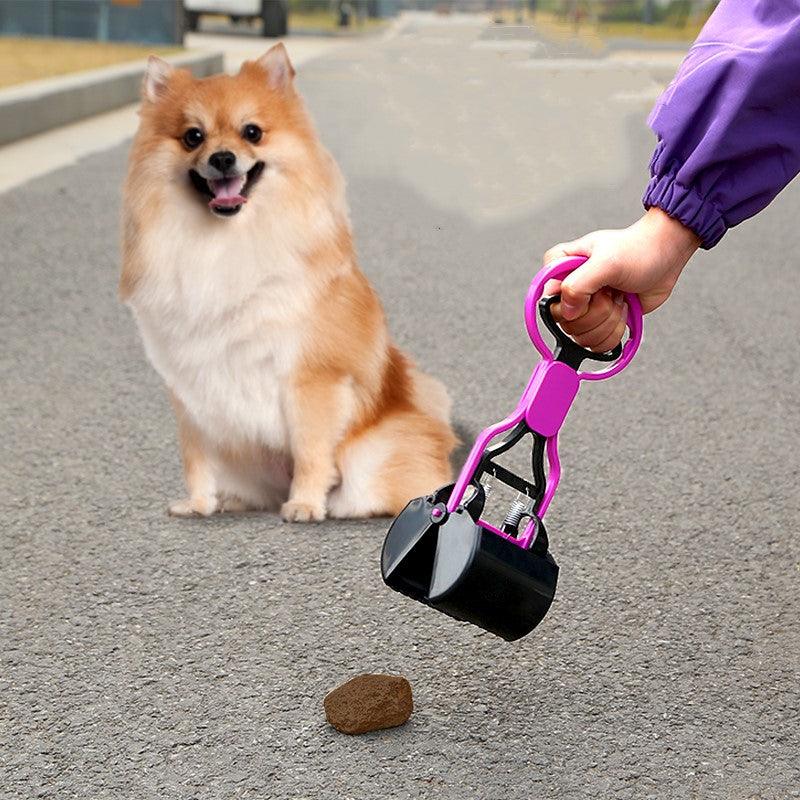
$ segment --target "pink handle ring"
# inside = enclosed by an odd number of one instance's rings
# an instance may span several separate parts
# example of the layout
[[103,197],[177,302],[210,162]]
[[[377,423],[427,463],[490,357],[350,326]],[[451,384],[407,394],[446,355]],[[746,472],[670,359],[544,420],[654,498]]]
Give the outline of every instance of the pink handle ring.
[[[525,303],[525,322],[529,336],[534,346],[544,359],[553,360],[553,353],[543,338],[538,326],[538,302],[543,294],[546,283],[551,280],[562,280],[585,262],[587,258],[580,256],[563,258],[545,267],[537,273],[529,288]],[[617,374],[628,365],[638,350],[642,336],[642,312],[640,300],[635,293],[625,293],[628,309],[627,327],[630,334],[622,349],[620,357],[607,369],[596,372],[578,372],[578,378],[582,380],[602,380]]]

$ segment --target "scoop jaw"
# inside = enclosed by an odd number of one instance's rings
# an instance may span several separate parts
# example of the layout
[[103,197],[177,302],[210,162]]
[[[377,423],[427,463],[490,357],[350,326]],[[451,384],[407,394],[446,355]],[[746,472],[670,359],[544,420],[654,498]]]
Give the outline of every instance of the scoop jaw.
[[382,551],[382,573],[385,583],[393,589],[455,618],[475,625],[509,641],[523,637],[540,623],[551,606],[557,585],[558,567],[549,553],[526,549],[487,530],[463,507],[437,521],[435,509],[441,507],[440,498],[433,495],[412,501],[396,519],[388,532]]

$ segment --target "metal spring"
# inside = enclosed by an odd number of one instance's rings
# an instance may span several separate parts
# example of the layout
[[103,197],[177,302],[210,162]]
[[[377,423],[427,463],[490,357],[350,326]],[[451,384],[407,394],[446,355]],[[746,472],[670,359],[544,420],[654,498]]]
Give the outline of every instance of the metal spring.
[[530,516],[530,512],[528,506],[528,502],[516,499],[512,503],[503,522],[503,529],[510,528],[516,530],[522,518],[526,516]]

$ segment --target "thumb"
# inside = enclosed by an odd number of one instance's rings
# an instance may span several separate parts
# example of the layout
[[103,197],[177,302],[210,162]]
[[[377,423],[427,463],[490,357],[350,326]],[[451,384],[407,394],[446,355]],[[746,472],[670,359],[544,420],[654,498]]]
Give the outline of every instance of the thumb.
[[613,285],[615,272],[608,260],[590,257],[587,261],[564,279],[561,286],[561,309],[564,319],[568,321],[576,319],[586,313],[592,296],[606,286]]

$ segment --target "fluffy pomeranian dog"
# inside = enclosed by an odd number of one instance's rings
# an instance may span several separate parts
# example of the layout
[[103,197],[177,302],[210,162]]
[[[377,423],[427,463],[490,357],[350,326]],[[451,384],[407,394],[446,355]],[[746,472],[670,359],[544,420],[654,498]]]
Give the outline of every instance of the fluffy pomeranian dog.
[[281,43],[254,62],[246,62],[237,75],[198,79],[151,56],[144,82],[140,125],[132,147],[124,193],[121,298],[132,308],[150,361],[168,386],[176,416],[188,497],[169,505],[172,515],[206,515],[225,510],[279,509],[286,521],[396,514],[413,497],[422,495],[450,481],[449,455],[456,441],[449,423],[449,400],[443,384],[421,373],[391,341],[380,301],[356,262],[342,175],[319,139],[293,81],[294,71]]

